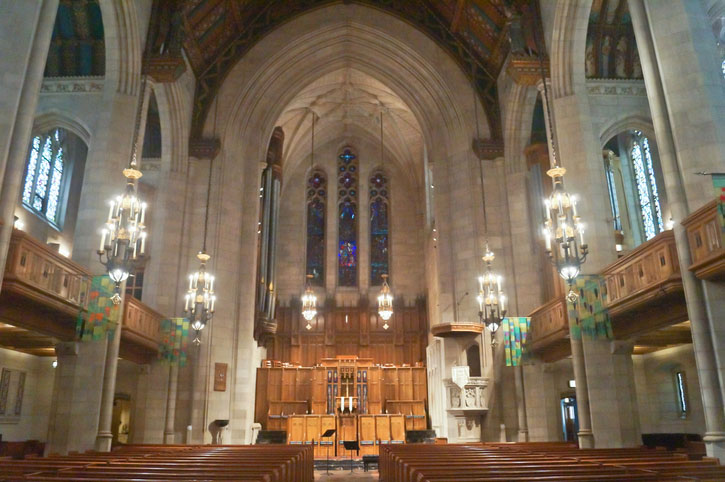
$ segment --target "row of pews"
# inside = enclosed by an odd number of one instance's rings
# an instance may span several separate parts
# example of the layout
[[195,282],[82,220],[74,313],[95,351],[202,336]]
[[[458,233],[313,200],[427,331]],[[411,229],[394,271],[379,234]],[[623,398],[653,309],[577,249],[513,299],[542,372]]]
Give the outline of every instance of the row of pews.
[[272,446],[204,446],[182,445],[132,445],[122,447],[109,453],[91,453],[20,460],[0,460],[0,482],[21,481],[45,481],[49,482],[84,481],[130,482],[143,481],[217,481],[310,482],[314,481],[313,468],[313,452],[311,447],[278,445]]
[[524,443],[510,444],[482,443],[458,445],[393,445],[380,447],[380,477],[383,482],[434,482],[543,481],[618,481],[626,480],[649,481],[725,480],[725,467],[719,465],[716,459],[691,460],[684,454],[643,448],[611,449],[578,449],[573,444],[557,443]]

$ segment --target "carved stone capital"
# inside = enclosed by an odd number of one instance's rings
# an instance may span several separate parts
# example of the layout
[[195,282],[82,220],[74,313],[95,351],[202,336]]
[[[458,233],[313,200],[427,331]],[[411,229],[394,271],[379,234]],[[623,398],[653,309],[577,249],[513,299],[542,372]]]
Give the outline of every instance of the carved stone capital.
[[492,160],[504,156],[504,148],[503,141],[498,139],[482,139],[478,138],[473,140],[472,148],[475,154],[479,160]]

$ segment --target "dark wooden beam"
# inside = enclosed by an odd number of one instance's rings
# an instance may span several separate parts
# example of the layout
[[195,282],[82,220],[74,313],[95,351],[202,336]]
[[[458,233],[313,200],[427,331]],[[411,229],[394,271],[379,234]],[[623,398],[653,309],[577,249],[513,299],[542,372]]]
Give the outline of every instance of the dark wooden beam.
[[457,0],[455,10],[451,24],[451,30],[453,33],[457,33],[460,27],[461,23],[462,16],[464,15],[464,10],[468,3],[468,0]]

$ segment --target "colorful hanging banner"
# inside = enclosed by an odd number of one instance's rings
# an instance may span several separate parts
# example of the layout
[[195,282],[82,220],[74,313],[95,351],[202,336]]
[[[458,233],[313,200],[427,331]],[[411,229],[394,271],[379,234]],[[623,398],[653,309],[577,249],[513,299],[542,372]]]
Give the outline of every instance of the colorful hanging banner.
[[718,215],[720,223],[722,243],[725,247],[725,174],[712,174],[712,179],[715,190],[716,197],[718,200]]
[[578,296],[575,302],[567,301],[567,305],[571,335],[575,339],[581,339],[582,334],[592,339],[613,339],[611,322],[606,305],[606,284],[602,275],[579,275],[571,287]]
[[162,338],[159,348],[159,359],[173,364],[177,363],[181,366],[185,366],[187,359],[187,351],[189,332],[189,320],[185,318],[173,318],[162,320],[161,324]]
[[505,317],[502,322],[506,366],[519,366],[526,354],[526,348],[525,346],[530,326],[530,317]]
[[111,299],[114,293],[115,287],[115,283],[106,275],[92,277],[91,284],[87,299],[87,306],[85,310],[80,311],[77,319],[76,330],[77,338],[84,341],[94,340],[100,340],[106,335],[112,336],[119,319],[120,305],[114,305]]

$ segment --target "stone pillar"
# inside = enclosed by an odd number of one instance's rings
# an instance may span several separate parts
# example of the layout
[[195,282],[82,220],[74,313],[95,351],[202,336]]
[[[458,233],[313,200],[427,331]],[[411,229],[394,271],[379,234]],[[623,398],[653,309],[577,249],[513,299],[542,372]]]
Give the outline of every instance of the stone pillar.
[[171,444],[175,443],[175,436],[174,425],[176,410],[176,402],[178,382],[178,362],[176,363],[172,363],[169,369],[169,377],[167,403],[165,418],[164,441],[165,444]]
[[558,415],[560,408],[559,404],[560,398],[556,388],[556,382],[550,365],[538,360],[533,364],[523,366],[524,382],[523,389],[527,403],[526,408],[528,417],[527,426],[529,433],[529,440],[538,442],[562,440],[562,425]]
[[526,409],[526,402],[523,382],[523,367],[518,365],[515,369],[515,381],[517,405],[518,425],[518,442],[528,442],[528,429]]
[[585,367],[584,353],[581,339],[577,340],[572,337],[570,339],[572,355],[572,363],[575,377],[577,410],[579,427],[578,436],[580,448],[593,448],[595,443],[592,428],[591,412],[590,407],[587,374]]
[[633,344],[606,340],[593,340],[583,335],[582,343],[586,368],[589,399],[596,402],[590,404],[592,430],[595,435],[596,448],[614,448],[639,446],[641,442],[638,426],[638,414],[631,354]]
[[[707,195],[713,193],[712,186],[703,185],[701,180],[691,175],[696,171],[723,165],[722,146],[712,146],[703,159],[698,151],[704,134],[711,143],[718,143],[723,137],[723,125],[713,121],[724,113],[716,108],[722,101],[722,79],[713,82],[708,68],[704,73],[700,62],[713,56],[707,55],[708,43],[714,44],[713,38],[703,38],[703,25],[692,24],[697,9],[702,7],[700,2],[652,2],[641,0],[629,0],[629,4],[655,131],[668,200],[675,222],[674,233],[691,327],[706,424],[705,442],[709,456],[725,459],[725,422],[723,408],[722,364],[717,355],[725,337],[715,337],[712,328],[714,319],[708,319],[707,308],[712,308],[714,300],[707,300],[703,292],[702,283],[688,270],[691,260],[686,231],[680,223],[690,212],[689,204],[696,208],[708,200]],[[682,71],[689,71],[691,76],[700,71],[705,85],[693,90],[691,81],[682,78]],[[655,26],[656,18],[667,18],[666,25],[685,31],[679,36]],[[705,161],[710,164],[697,166]],[[690,119],[699,119],[696,124]]]
[[0,38],[0,71],[4,73],[0,78],[0,110],[3,114],[0,120],[0,178],[3,184],[0,193],[0,275],[2,280],[13,224],[13,214],[20,191],[38,98],[58,6],[58,0],[29,0],[20,2],[12,0],[0,0]]
[[84,452],[93,449],[98,427],[105,358],[107,344],[106,340],[83,342],[66,342],[58,344],[55,348],[58,364],[56,368],[52,407],[50,417],[46,452],[65,455],[70,451]]
[[[95,444],[96,451],[103,452],[110,452],[112,441],[112,423],[113,403],[115,395],[116,378],[122,326],[122,321],[124,314],[124,304],[122,300],[119,311],[119,321],[113,332],[113,337],[107,340],[107,345],[100,412],[98,427],[98,431]],[[125,292],[125,281],[121,286],[121,293]]]

